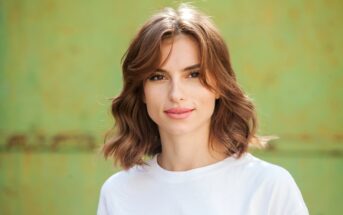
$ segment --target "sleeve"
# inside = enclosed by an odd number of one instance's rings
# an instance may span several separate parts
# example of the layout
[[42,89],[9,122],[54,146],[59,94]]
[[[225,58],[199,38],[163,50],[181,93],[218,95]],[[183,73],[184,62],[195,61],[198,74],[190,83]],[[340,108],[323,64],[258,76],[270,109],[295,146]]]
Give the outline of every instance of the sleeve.
[[99,201],[98,204],[97,215],[110,215],[108,208],[108,206],[106,200],[106,194],[105,196],[106,192],[104,186],[102,186],[100,193]]
[[287,170],[281,168],[276,177],[276,179],[274,182],[274,186],[273,190],[271,194],[271,203],[269,209],[269,214],[276,215],[290,215],[288,214],[297,215],[308,215],[309,213],[300,191],[296,183],[293,178]]

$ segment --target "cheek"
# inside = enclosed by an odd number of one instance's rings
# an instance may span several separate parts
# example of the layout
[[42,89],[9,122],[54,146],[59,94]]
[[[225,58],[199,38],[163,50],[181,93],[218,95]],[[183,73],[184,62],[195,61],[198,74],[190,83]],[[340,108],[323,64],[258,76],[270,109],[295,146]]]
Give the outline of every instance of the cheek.
[[193,89],[193,92],[196,93],[197,98],[199,98],[199,102],[200,101],[205,104],[212,105],[212,103],[214,103],[216,98],[216,94],[210,90],[205,87],[201,85],[202,86],[198,86],[197,89]]
[[144,101],[147,107],[148,113],[151,118],[152,118],[152,114],[158,109],[161,104],[161,98],[163,98],[161,94],[161,91],[157,89],[159,88],[149,87],[145,87],[144,90]]
[[202,91],[204,92],[200,95],[199,96],[199,100],[204,111],[206,112],[210,112],[212,114],[214,110],[215,106],[215,102],[216,98],[214,93],[211,92],[206,90],[207,91]]

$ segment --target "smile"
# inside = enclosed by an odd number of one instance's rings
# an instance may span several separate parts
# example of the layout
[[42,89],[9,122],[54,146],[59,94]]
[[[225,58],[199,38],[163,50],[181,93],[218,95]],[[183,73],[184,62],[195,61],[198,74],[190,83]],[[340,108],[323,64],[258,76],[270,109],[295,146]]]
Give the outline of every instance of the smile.
[[169,109],[164,111],[167,115],[169,117],[173,119],[184,119],[190,116],[192,112],[195,109],[183,108],[171,108],[173,109]]

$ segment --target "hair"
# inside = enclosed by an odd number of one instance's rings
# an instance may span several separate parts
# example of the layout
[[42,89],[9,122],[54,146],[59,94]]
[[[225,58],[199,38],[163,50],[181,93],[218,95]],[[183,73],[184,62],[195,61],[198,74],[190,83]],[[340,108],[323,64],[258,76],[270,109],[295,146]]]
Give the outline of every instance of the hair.
[[[257,136],[257,120],[255,108],[251,100],[238,85],[235,74],[231,65],[228,49],[222,37],[210,18],[188,4],[181,4],[178,9],[166,8],[151,17],[142,27],[132,41],[122,59],[122,68],[124,85],[120,95],[112,99],[111,111],[115,121],[113,128],[108,131],[105,136],[105,143],[102,148],[105,158],[112,156],[116,164],[120,165],[124,169],[128,169],[133,166],[146,164],[144,156],[153,156],[161,152],[162,147],[158,127],[149,116],[143,99],[144,95],[143,85],[147,77],[160,66],[161,58],[161,45],[163,40],[181,34],[188,35],[194,38],[198,44],[200,52],[200,81],[206,87],[217,92],[221,98],[216,100],[210,126],[209,145],[213,148],[215,142],[222,144],[225,148],[225,153],[229,156],[236,154],[240,157],[247,150],[249,145],[263,146],[270,138]],[[214,85],[209,82],[210,78],[214,80]]]

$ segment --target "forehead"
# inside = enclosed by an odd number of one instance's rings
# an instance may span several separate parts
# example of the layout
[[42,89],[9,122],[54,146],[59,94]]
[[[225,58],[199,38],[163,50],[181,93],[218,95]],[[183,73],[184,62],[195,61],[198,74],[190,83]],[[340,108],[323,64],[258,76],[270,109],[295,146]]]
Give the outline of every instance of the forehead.
[[182,68],[186,67],[190,65],[199,64],[200,62],[200,55],[199,46],[196,40],[192,36],[181,34],[170,38],[164,39],[161,44],[161,52],[160,67],[167,68],[175,69]]

